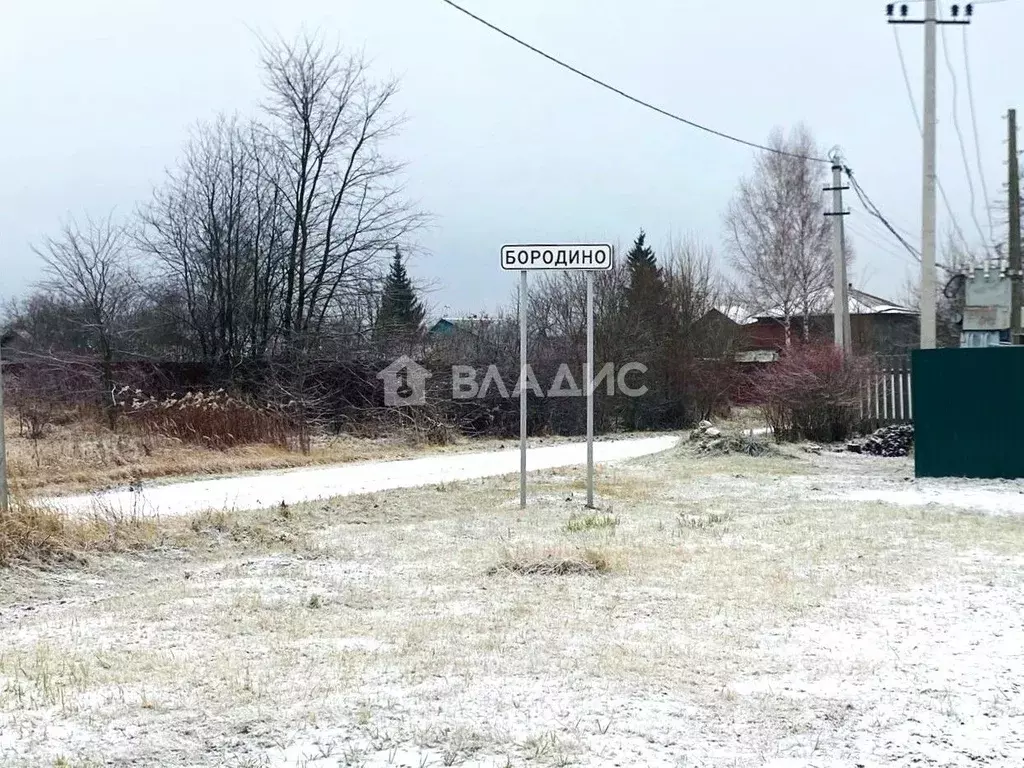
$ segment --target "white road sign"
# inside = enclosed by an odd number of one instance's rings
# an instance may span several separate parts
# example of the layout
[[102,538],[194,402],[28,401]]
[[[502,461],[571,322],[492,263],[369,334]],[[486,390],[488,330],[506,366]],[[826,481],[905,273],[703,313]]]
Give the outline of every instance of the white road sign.
[[613,252],[610,244],[532,244],[504,245],[501,250],[501,269],[508,271],[535,270],[610,270],[613,264]]
[[501,250],[501,268],[506,271],[517,271],[521,273],[519,291],[520,347],[520,452],[521,456],[520,477],[520,507],[526,508],[527,440],[527,315],[528,305],[527,272],[531,270],[586,270],[587,344],[586,385],[587,395],[587,508],[594,508],[594,461],[593,456],[594,408],[593,375],[594,368],[593,271],[611,270],[613,263],[613,248],[608,244],[572,243],[568,244],[532,244],[504,245]]

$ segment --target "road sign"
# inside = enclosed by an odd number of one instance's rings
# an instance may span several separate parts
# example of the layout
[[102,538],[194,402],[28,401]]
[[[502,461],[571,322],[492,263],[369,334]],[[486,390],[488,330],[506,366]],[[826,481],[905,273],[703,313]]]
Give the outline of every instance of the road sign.
[[611,270],[613,262],[613,250],[610,244],[519,244],[503,246],[501,250],[501,268],[507,271],[538,270]]
[[586,270],[587,358],[586,380],[587,410],[587,508],[594,508],[593,432],[594,426],[593,376],[594,370],[593,272],[609,270],[613,267],[613,250],[610,244],[578,244],[527,244],[503,246],[501,250],[501,266],[503,270],[520,272],[519,299],[520,345],[520,507],[526,508],[527,380],[527,311],[528,299],[527,272],[531,270]]

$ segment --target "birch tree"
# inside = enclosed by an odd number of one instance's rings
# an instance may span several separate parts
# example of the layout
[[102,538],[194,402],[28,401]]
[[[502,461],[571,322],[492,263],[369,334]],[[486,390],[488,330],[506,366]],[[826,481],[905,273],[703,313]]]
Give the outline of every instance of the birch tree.
[[[826,311],[833,278],[832,257],[832,220],[824,215],[823,190],[828,181],[828,166],[811,158],[823,156],[809,130],[800,124],[787,136],[780,128],[772,131],[767,144],[773,151],[764,151],[757,157],[752,175],[741,180],[725,215],[726,245],[731,264],[739,275],[745,301],[757,313],[769,312],[778,317],[785,330],[786,345],[791,344],[793,319],[801,319],[804,340],[810,336],[810,316]],[[847,249],[845,258],[852,261],[852,251]]]

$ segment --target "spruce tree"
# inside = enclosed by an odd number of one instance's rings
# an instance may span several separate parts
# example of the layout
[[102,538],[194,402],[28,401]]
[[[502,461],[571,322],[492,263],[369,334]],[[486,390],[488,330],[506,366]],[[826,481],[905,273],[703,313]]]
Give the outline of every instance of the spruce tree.
[[630,279],[628,302],[631,307],[638,309],[645,308],[649,311],[657,312],[662,304],[664,292],[664,281],[653,249],[645,243],[646,233],[641,230],[628,254],[626,261]]
[[400,250],[397,245],[389,272],[385,279],[377,322],[377,337],[383,340],[395,337],[406,338],[418,334],[421,330],[425,315],[425,309],[418,299],[414,288],[405,268]]
[[645,243],[646,233],[641,229],[639,234],[634,242],[633,246],[627,255],[627,264],[631,272],[634,273],[639,270],[646,269],[657,270],[657,263],[653,249]]
[[626,265],[629,272],[629,282],[626,292],[626,320],[633,359],[646,365],[648,369],[647,378],[650,391],[647,397],[630,399],[625,403],[624,414],[627,423],[634,429],[643,429],[655,426],[666,401],[665,376],[670,366],[665,354],[671,339],[671,308],[663,274],[652,248],[645,243],[646,234],[641,230],[626,258]]

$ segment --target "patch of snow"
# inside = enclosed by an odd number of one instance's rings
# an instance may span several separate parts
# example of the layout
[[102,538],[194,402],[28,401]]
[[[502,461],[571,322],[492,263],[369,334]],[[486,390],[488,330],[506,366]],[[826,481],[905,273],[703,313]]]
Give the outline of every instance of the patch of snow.
[[930,583],[899,594],[875,589],[860,590],[822,612],[818,619],[762,637],[759,648],[784,669],[778,674],[738,680],[729,687],[740,696],[790,704],[807,730],[781,742],[777,759],[766,764],[775,768],[797,765],[999,765],[1020,764],[1024,751],[1024,687],[1021,682],[1024,671],[1024,625],[1021,620],[1024,602],[1017,584],[1009,580],[1007,584],[959,582]]
[[864,488],[852,490],[848,493],[847,498],[855,501],[876,501],[905,506],[924,506],[933,505],[958,507],[986,513],[1009,515],[1024,515],[1024,486],[1012,482],[1004,488],[993,488],[962,486],[937,486],[923,485],[906,489],[878,488]]
[[[120,515],[173,517],[215,509],[239,510],[264,508],[381,491],[513,474],[519,471],[519,452],[519,448],[502,451],[431,456],[417,459],[377,462],[362,462],[336,466],[268,472],[256,474],[144,487],[140,490],[123,489],[91,494],[43,499],[43,503],[68,514],[87,514],[97,511]],[[606,463],[631,459],[668,450],[678,443],[676,435],[594,443],[595,462]],[[586,444],[581,442],[536,449],[527,452],[527,470],[534,471],[586,464]]]

